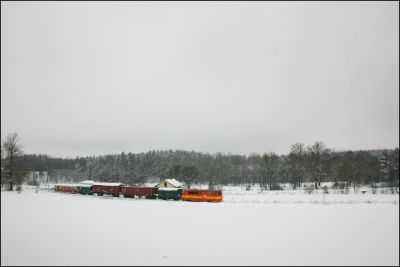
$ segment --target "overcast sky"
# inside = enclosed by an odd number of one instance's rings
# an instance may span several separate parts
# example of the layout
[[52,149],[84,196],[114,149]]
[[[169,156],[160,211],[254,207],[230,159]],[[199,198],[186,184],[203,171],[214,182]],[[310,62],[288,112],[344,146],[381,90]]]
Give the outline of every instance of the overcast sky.
[[393,148],[399,145],[399,2],[144,2],[1,2],[1,137],[17,131],[25,153],[46,153],[53,156],[70,157],[111,153],[174,149],[244,154],[270,152],[287,154],[292,143],[302,142],[307,145],[322,140],[327,147],[338,149],[366,149]]

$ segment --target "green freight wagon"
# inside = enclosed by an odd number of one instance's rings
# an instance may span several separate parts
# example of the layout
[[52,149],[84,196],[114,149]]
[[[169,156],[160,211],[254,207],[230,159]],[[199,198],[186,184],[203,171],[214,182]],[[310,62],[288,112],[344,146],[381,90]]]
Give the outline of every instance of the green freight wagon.
[[87,194],[91,195],[92,193],[92,185],[89,185],[81,184],[77,186],[77,192],[81,194]]
[[159,188],[158,191],[158,199],[165,199],[163,200],[171,199],[178,200],[181,198],[182,190],[183,189],[177,188]]

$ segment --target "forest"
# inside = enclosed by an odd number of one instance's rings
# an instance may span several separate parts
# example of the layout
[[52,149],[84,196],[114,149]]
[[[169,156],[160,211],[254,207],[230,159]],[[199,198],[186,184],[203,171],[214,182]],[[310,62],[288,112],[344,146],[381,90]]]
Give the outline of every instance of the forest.
[[373,187],[382,186],[399,187],[399,149],[347,151],[338,151],[326,147],[323,142],[319,141],[309,145],[298,143],[291,145],[289,154],[281,155],[271,152],[260,154],[254,153],[247,155],[217,153],[213,154],[193,151],[175,150],[149,151],[145,153],[124,153],[71,158],[57,158],[42,154],[20,154],[12,165],[8,156],[3,156],[3,152],[7,152],[5,147],[2,143],[2,178],[9,176],[9,172],[14,168],[14,174],[18,171],[26,174],[33,171],[47,172],[49,183],[70,182],[78,182],[86,179],[107,182],[120,182],[133,185],[141,185],[146,182],[156,182],[168,178],[174,178],[185,183],[189,187],[194,184],[208,184],[211,188],[216,185],[239,184],[243,185],[260,184],[261,188],[267,190],[281,190],[281,183],[290,183],[293,189],[305,182],[312,182],[316,189],[320,187],[322,182],[334,182],[339,186],[352,186],[369,185]]

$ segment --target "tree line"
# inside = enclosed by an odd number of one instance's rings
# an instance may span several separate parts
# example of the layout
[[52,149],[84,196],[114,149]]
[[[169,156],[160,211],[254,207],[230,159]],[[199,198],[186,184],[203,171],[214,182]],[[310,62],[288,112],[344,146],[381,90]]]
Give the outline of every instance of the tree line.
[[300,186],[305,182],[312,182],[316,189],[320,187],[322,182],[333,182],[337,185],[353,186],[368,185],[374,187],[381,185],[392,187],[399,187],[399,149],[349,151],[338,151],[326,147],[323,142],[319,141],[309,145],[301,143],[296,143],[290,146],[290,152],[286,155],[279,155],[272,152],[261,154],[254,153],[247,155],[217,153],[213,154],[192,151],[172,150],[151,151],[138,153],[123,153],[83,157],[77,157],[73,159],[57,158],[42,154],[23,154],[17,134],[10,134],[2,142],[1,158],[2,174],[2,181],[11,179],[17,183],[21,183],[25,174],[31,171],[47,172],[49,182],[77,182],[88,179],[106,182],[122,182],[127,184],[140,185],[146,182],[157,181],[168,178],[173,178],[185,182],[188,187],[196,183],[213,185],[242,184],[259,184],[262,190],[279,190],[282,183],[290,183],[294,189]]

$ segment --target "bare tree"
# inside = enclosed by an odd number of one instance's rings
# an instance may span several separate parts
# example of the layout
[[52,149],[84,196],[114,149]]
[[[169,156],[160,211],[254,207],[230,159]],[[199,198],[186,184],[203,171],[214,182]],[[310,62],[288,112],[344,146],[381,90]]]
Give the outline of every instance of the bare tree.
[[317,189],[321,184],[322,179],[325,175],[325,171],[324,160],[325,156],[328,152],[328,151],[322,141],[318,142],[316,142],[311,146],[307,146],[308,165],[312,178],[315,184],[315,188]]
[[265,184],[268,183],[269,185],[269,190],[272,190],[276,188],[275,185],[276,181],[275,180],[278,169],[278,155],[272,152],[271,153],[265,154],[263,155],[262,160],[262,182],[261,187],[265,188]]
[[386,150],[383,151],[382,155],[379,160],[380,164],[380,170],[382,174],[384,180],[391,189],[392,193],[394,194],[396,185],[398,188],[398,179],[399,173],[398,175],[399,163],[399,151],[397,147],[394,151],[390,152]]
[[4,177],[11,182],[18,184],[22,184],[24,173],[20,168],[18,160],[23,155],[22,146],[18,144],[19,140],[17,133],[12,133],[7,135],[2,143],[2,157],[4,156],[5,165],[4,168]]
[[306,150],[303,143],[294,143],[290,148],[290,152],[287,158],[288,170],[290,178],[290,180],[295,190],[296,186],[301,186],[305,173],[305,162]]
[[168,169],[167,176],[180,180],[178,179],[181,179],[182,173],[182,169],[183,169],[181,165],[179,164],[175,164],[173,165]]
[[389,184],[389,176],[391,168],[390,156],[389,152],[385,149],[382,154],[382,155],[379,160],[380,164],[380,169],[383,178],[386,183]]
[[194,182],[194,181],[198,179],[199,174],[199,170],[194,166],[185,166],[182,170],[182,179],[187,185],[189,189]]

